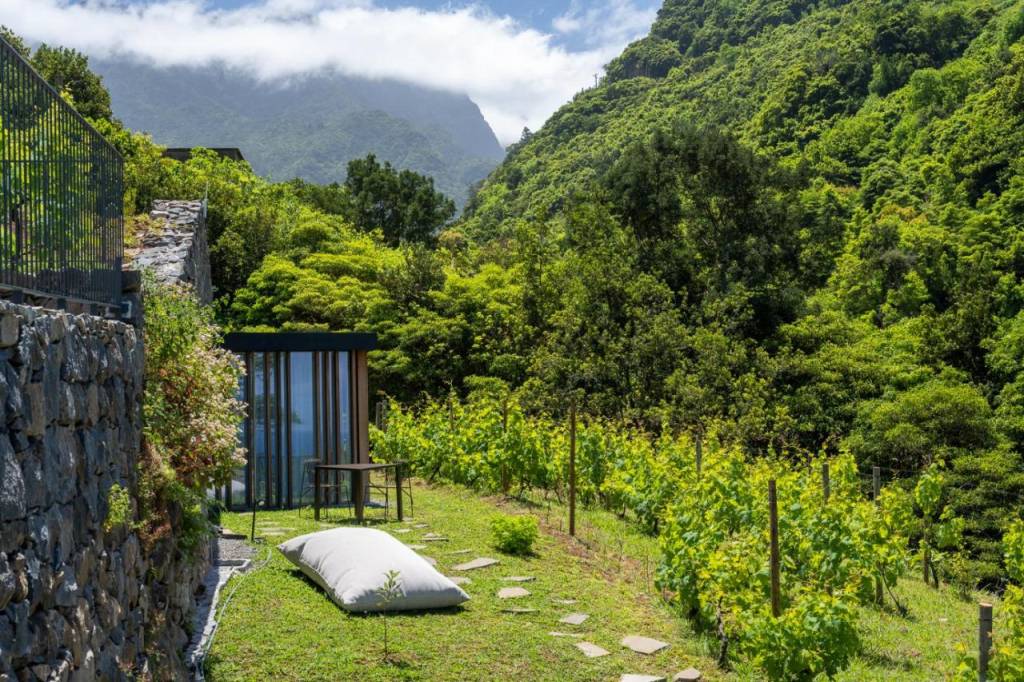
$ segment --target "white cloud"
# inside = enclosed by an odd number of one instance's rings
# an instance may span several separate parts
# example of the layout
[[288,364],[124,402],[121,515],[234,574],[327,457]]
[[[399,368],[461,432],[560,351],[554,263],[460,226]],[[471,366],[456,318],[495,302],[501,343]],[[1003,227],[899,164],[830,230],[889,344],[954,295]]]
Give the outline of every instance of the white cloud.
[[656,15],[656,10],[637,7],[629,0],[607,0],[602,3],[585,5],[581,0],[572,0],[568,10],[552,22],[553,29],[562,35],[579,35],[587,46],[598,47],[609,45],[623,46],[638,37],[646,34]]
[[[584,11],[575,4],[556,24],[556,32],[588,31],[585,50],[571,51],[556,43],[556,36],[525,27],[508,17],[497,16],[479,7],[429,11],[412,8],[388,9],[375,6],[372,0],[264,0],[232,10],[214,10],[199,0],[153,0],[140,6],[112,0],[0,0],[0,22],[29,40],[73,47],[94,56],[128,55],[160,65],[201,65],[216,62],[245,69],[268,80],[333,68],[348,75],[399,80],[470,95],[504,144],[515,140],[525,125],[535,129],[560,105],[592,82],[595,74],[631,40],[647,31],[652,15],[636,9],[629,0],[607,0],[605,5]],[[598,31],[601,16],[615,23]]]

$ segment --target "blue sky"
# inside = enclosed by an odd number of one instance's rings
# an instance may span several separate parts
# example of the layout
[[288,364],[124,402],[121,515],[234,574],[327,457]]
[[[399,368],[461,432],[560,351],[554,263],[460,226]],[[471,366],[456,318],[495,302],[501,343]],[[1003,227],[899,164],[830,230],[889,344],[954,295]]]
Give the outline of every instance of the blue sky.
[[219,64],[241,69],[269,82],[298,77],[327,69],[365,78],[391,79],[469,95],[478,105],[503,144],[516,140],[525,125],[535,130],[563,103],[594,82],[595,75],[631,41],[647,34],[660,2],[653,0],[497,0],[209,0],[0,0],[0,22],[31,41],[65,45],[99,57],[131,58],[158,66],[199,66]]

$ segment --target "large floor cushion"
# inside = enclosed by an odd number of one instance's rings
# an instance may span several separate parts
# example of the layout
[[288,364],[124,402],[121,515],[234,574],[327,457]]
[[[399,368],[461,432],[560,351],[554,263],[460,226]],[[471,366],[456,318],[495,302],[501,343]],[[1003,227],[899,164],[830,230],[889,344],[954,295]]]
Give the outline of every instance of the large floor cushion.
[[[310,578],[325,590],[335,603],[348,611],[415,610],[451,607],[468,600],[469,596],[449,579],[438,572],[421,556],[386,532],[365,528],[337,528],[300,536],[279,544],[278,549]],[[397,571],[401,594],[385,606],[377,592],[385,582],[387,571]]]

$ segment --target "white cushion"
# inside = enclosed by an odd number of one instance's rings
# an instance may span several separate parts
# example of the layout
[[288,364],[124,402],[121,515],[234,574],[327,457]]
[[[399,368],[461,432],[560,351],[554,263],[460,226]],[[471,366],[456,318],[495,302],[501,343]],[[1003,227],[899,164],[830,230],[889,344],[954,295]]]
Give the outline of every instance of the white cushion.
[[[306,575],[326,591],[333,601],[348,611],[415,610],[451,607],[468,600],[469,596],[449,579],[438,572],[422,557],[386,532],[365,528],[337,528],[300,536],[279,544],[278,549]],[[381,588],[386,579],[386,572],[397,571],[401,594],[385,607],[376,591]]]

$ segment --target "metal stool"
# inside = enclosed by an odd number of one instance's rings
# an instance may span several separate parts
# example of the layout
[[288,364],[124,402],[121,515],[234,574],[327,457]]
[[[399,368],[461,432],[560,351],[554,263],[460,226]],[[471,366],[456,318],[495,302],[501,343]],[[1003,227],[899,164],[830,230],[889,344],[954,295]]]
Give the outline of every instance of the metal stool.
[[[302,508],[308,505],[303,504],[307,492],[309,495],[309,507],[315,498],[315,467],[321,464],[321,460],[313,456],[302,461],[302,473],[300,479],[299,512],[301,517]],[[334,472],[333,481],[331,476],[321,477],[328,479],[320,481],[320,498],[323,503],[321,510],[326,514],[330,506],[330,491],[337,491],[339,500],[343,498],[345,502],[351,503],[349,486],[342,482],[342,478],[339,473]]]

